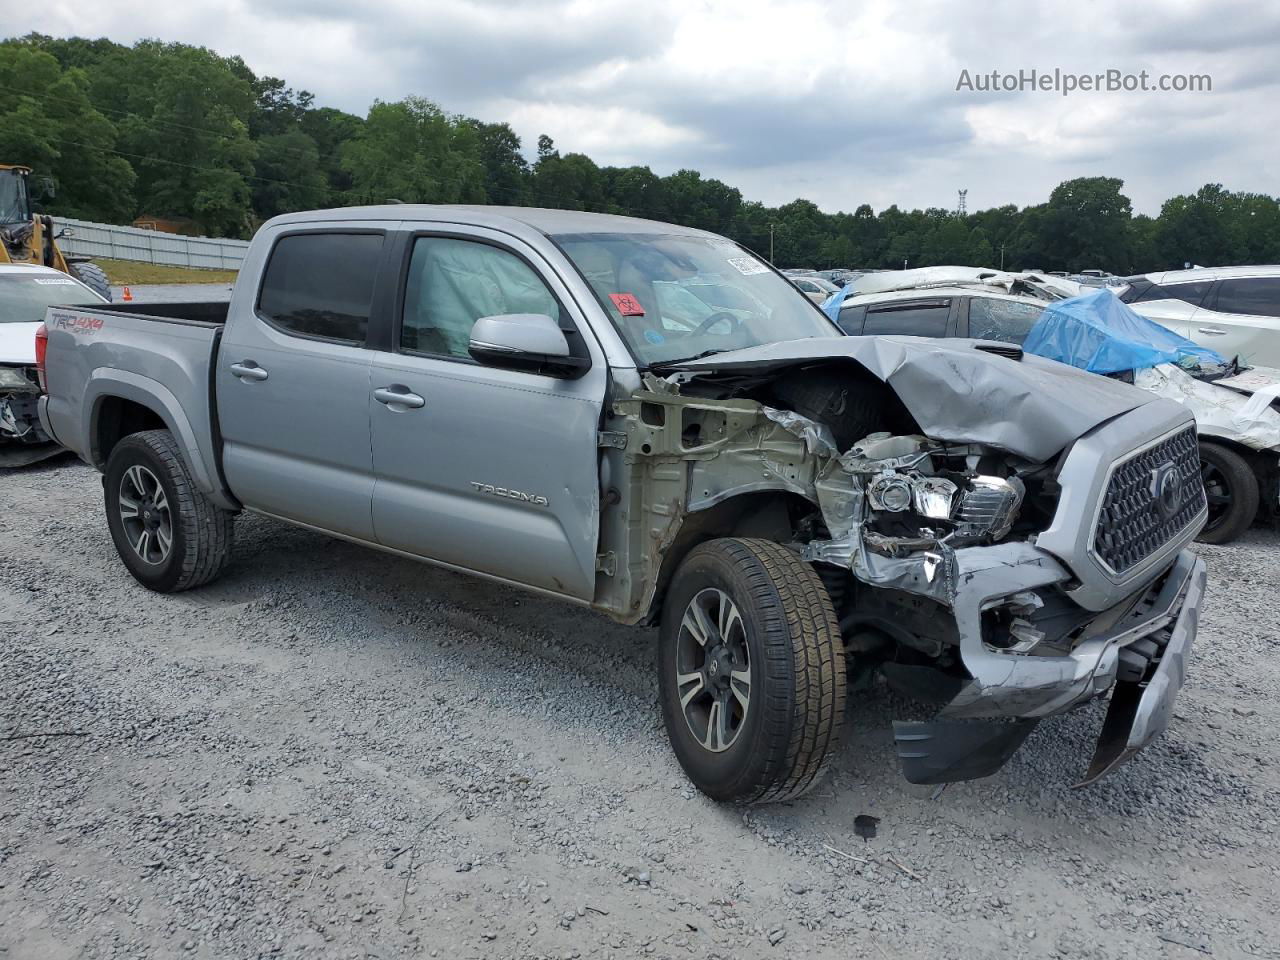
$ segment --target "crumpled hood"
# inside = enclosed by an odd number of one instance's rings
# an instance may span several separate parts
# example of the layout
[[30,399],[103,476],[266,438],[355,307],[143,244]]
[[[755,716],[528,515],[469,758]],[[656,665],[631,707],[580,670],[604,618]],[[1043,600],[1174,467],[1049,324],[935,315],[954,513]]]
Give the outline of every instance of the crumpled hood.
[[772,372],[824,360],[853,360],[891,387],[926,434],[937,440],[979,443],[999,448],[1036,462],[1046,461],[1080,436],[1104,422],[1155,400],[1150,394],[1132,386],[1028,354],[1019,360],[976,349],[972,340],[946,340],[892,336],[869,336],[794,340],[728,352],[677,365],[673,369],[690,372]]

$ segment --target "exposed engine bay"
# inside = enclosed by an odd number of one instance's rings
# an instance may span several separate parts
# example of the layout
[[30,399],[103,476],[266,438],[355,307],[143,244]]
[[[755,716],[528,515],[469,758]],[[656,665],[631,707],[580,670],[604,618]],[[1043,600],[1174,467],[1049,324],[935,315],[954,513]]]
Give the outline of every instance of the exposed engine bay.
[[[1194,430],[1182,409],[1126,391],[1080,391],[1078,379],[1015,357],[966,363],[978,350],[886,338],[863,338],[866,349],[877,350],[888,374],[839,360],[724,363],[712,369],[647,373],[641,390],[614,402],[602,436],[600,590],[596,605],[629,622],[651,620],[673,563],[691,543],[717,536],[754,536],[789,544],[818,571],[836,610],[853,683],[881,675],[895,688],[935,710],[933,721],[895,723],[907,778],[927,783],[987,775],[1006,760],[1040,718],[1104,695],[1118,680],[1146,684],[1173,638],[1184,597],[1198,598],[1204,563],[1173,558],[1196,534],[1205,514],[1189,499],[1176,524],[1150,541],[1145,574],[1118,583],[1099,575],[1086,538],[1113,464],[1146,447],[1148,433]],[[1087,778],[1100,777],[1138,749],[1123,738],[1100,746]],[[1100,453],[1073,441],[1102,424],[1107,443]],[[1178,463],[1190,499],[1196,462]],[[1073,474],[1076,497],[1061,511],[1067,473]],[[1115,729],[1156,728],[1127,719]],[[1077,538],[1065,549],[1064,530]]]
[[39,423],[37,405],[40,392],[34,368],[18,366],[0,365],[0,468],[24,466],[41,460],[60,452],[61,448],[52,442]]

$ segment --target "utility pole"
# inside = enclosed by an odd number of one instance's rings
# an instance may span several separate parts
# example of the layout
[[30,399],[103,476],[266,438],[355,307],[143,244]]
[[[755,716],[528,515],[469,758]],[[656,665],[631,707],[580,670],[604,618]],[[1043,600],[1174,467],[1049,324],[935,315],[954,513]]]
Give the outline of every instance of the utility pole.
[[772,266],[774,263],[774,223],[770,222],[769,226],[770,244],[770,254],[769,261]]
[[1005,264],[1005,245],[1001,243],[1000,252],[1000,268],[1003,272]]

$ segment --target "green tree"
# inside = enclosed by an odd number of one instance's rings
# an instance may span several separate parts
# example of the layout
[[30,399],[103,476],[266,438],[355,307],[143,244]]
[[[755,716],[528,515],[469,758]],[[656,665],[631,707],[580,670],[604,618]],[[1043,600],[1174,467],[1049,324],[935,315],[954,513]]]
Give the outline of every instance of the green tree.
[[382,202],[389,198],[418,203],[476,203],[485,201],[484,182],[485,173],[474,128],[468,123],[446,115],[436,104],[418,96],[394,103],[375,102],[358,134],[342,146],[342,165],[352,176],[353,190],[373,202]]
[[[1120,267],[1130,261],[1128,225],[1132,212],[1130,199],[1121,193],[1123,181],[1117,178],[1089,177],[1065,181],[1052,191],[1043,216],[1038,223],[1040,248],[1050,254],[1056,267],[1072,271],[1094,268]],[[1044,269],[1053,269],[1046,263]]]
[[530,176],[529,164],[522,155],[520,138],[507,123],[487,123],[469,119],[462,121],[473,127],[479,152],[479,159],[484,171],[484,191],[488,203],[504,205],[520,205],[527,202]]
[[57,193],[46,205],[48,211],[71,217],[95,220],[129,221],[134,213],[134,172],[127,158],[115,154],[118,133],[113,122],[92,106],[87,93],[89,84],[83,69],[63,67],[53,55],[29,45],[0,44],[0,84],[8,93],[0,102],[0,162],[28,165],[37,174],[52,177]]
[[319,151],[314,141],[298,128],[281,133],[267,136],[259,140],[252,191],[253,208],[256,215],[264,219],[284,213],[328,205],[330,193],[320,162]]

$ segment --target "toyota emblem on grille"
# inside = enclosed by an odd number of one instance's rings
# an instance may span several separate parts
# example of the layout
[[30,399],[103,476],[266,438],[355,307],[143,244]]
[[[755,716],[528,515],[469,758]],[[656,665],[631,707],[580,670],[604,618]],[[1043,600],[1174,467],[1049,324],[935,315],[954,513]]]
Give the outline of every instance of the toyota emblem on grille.
[[1152,471],[1151,492],[1157,509],[1161,516],[1167,519],[1172,517],[1182,505],[1184,499],[1182,486],[1176,465],[1171,460]]

